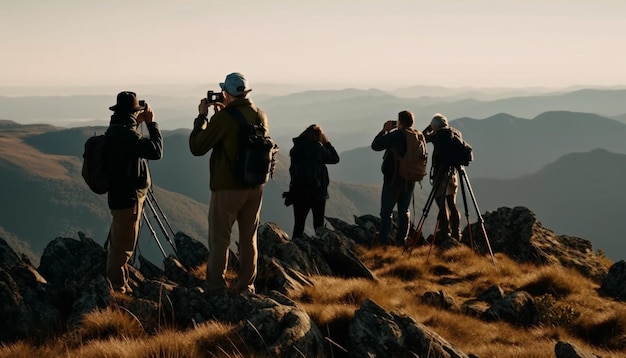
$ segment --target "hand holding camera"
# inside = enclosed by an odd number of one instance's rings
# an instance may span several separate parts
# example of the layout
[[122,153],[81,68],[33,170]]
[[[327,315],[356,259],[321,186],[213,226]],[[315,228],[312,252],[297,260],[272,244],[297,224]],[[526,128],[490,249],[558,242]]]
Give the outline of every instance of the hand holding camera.
[[216,112],[220,110],[226,106],[223,103],[224,97],[222,92],[215,92],[210,89],[207,93],[207,97],[202,99],[198,107],[199,114],[201,115],[208,116],[208,109],[212,104]]
[[153,122],[154,118],[154,113],[152,109],[149,105],[145,100],[139,100],[139,105],[143,107],[143,110],[139,114],[137,117],[137,122],[140,123],[144,122],[149,123]]
[[385,122],[383,127],[383,131],[388,132],[397,127],[397,121],[393,120],[389,120]]

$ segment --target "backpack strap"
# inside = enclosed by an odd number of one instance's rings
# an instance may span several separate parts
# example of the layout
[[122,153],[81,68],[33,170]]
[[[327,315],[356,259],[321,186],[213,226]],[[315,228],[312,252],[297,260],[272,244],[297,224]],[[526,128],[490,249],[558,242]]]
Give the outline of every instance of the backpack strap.
[[[228,107],[228,106],[223,109],[226,111],[236,120],[240,128],[240,129],[244,127],[249,124],[243,114],[237,108],[233,107]],[[261,122],[260,118],[259,113],[260,112],[256,111],[256,119],[258,120],[256,124],[260,124]]]

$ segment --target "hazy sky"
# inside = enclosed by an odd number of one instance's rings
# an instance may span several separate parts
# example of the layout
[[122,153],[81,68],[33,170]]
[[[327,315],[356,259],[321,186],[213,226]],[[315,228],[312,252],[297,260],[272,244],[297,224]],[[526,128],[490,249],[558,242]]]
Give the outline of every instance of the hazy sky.
[[242,71],[252,82],[332,84],[342,87],[400,87],[414,85],[474,86],[537,86],[560,87],[572,85],[626,85],[626,0],[464,0],[460,1],[410,0],[296,0],[178,1],[0,0],[0,86],[113,85],[181,83],[218,83],[229,72]]

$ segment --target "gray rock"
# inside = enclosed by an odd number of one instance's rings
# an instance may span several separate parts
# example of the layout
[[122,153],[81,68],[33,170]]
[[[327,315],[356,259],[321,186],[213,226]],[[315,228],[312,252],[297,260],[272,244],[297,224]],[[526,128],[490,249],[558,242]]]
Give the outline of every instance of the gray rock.
[[487,302],[492,304],[504,298],[504,291],[500,286],[496,285],[490,287],[482,293],[481,292],[477,298],[478,300]]
[[40,261],[39,272],[50,284],[63,288],[66,286],[66,282],[88,282],[100,275],[104,275],[106,263],[106,252],[103,248],[90,238],[85,237],[83,233],[79,233],[80,240],[59,237],[51,241],[46,247]]
[[194,287],[201,286],[204,282],[193,275],[174,257],[171,255],[164,259],[164,275],[170,280],[184,286],[189,287]]
[[537,324],[539,320],[539,314],[537,308],[531,295],[523,291],[517,291],[506,296],[491,306],[481,317],[486,320],[490,321],[497,320],[501,320],[520,326],[529,326]]
[[267,297],[252,295],[247,298],[249,306],[253,307],[252,311],[247,313],[247,318],[244,325],[238,331],[239,336],[246,342],[255,347],[260,351],[267,350],[269,356],[282,357],[325,357],[324,344],[324,337],[305,311],[298,307],[286,297],[276,292],[270,292]]
[[412,356],[427,357],[468,357],[465,353],[461,352],[433,331],[409,317],[396,315],[388,312],[371,300],[366,300],[356,312],[354,317],[350,324],[348,333],[349,337],[349,355],[353,357],[408,357]]
[[519,262],[530,262],[538,264],[557,264],[561,266],[574,268],[582,274],[598,282],[605,278],[608,271],[593,252],[591,242],[580,238],[556,234],[542,225],[537,219],[534,213],[524,207],[511,208],[503,207],[494,212],[487,212],[484,216],[484,224],[488,237],[488,241],[484,239],[482,229],[478,223],[474,223],[464,229],[462,242],[467,243],[470,228],[472,230],[473,240],[479,252],[483,254],[488,254],[487,242],[489,242],[493,252],[502,252]]
[[9,271],[14,267],[22,262],[23,262],[17,254],[8,244],[4,239],[0,238],[0,269],[7,271]]
[[607,294],[617,299],[622,301],[626,301],[626,261],[621,260],[618,262],[613,264],[610,268],[607,276],[602,283],[601,289]]
[[433,306],[442,308],[446,310],[455,312],[459,312],[460,310],[453,297],[446,292],[442,290],[438,292],[431,291],[425,292],[420,301]]
[[555,346],[555,354],[556,358],[600,358],[596,355],[584,352],[574,345],[570,343],[559,341]]
[[174,237],[174,242],[177,249],[177,258],[187,269],[192,269],[207,262],[208,256],[208,248],[201,242],[192,238],[181,232],[178,232]]

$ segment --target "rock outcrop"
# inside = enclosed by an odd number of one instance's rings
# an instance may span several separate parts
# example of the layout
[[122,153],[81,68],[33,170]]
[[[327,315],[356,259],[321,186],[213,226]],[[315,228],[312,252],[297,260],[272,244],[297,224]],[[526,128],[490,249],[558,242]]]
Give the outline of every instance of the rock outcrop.
[[[607,270],[594,253],[590,241],[572,236],[558,235],[543,226],[537,219],[534,213],[525,207],[519,207],[511,208],[503,207],[493,212],[484,213],[484,225],[488,236],[488,240],[494,253],[499,252],[505,253],[519,262],[530,262],[538,264],[556,264],[566,267],[574,268],[582,274],[598,282],[602,281],[607,275]],[[473,223],[470,228],[466,227],[462,234],[462,242],[470,246],[470,229],[473,243],[482,254],[488,254],[488,247],[482,229],[478,223]]]
[[[290,292],[313,284],[312,276],[316,275],[377,280],[374,274],[357,256],[359,245],[374,243],[379,220],[368,215],[355,218],[355,225],[329,218],[333,228],[319,228],[314,235],[292,239],[273,223],[262,224],[258,230],[259,266],[255,294],[208,296],[203,288],[204,282],[193,273],[206,262],[208,251],[202,243],[182,233],[174,235],[178,255],[166,257],[159,267],[139,255],[138,268],[130,267],[132,296],[122,300],[112,293],[105,277],[106,252],[101,246],[80,232],[78,239],[57,237],[46,246],[37,269],[0,239],[0,344],[32,337],[45,337],[49,332],[77,328],[85,314],[112,306],[122,307],[138,319],[147,331],[155,331],[163,323],[184,330],[201,323],[216,320],[233,324],[236,336],[245,341],[248,348],[263,355],[286,357],[325,357],[333,353],[326,337],[304,310],[288,297]],[[485,226],[493,251],[505,253],[521,262],[548,263],[572,267],[596,280],[603,280],[601,291],[618,299],[626,298],[626,263],[619,261],[608,272],[591,251],[591,244],[585,240],[555,234],[542,226],[527,208],[501,208],[485,215]],[[432,330],[409,317],[388,312],[372,300],[366,299],[350,320],[344,350],[350,356],[414,356],[469,357]],[[487,321],[498,320],[521,326],[532,326],[539,322],[538,310],[531,295],[523,291],[506,292],[495,284],[463,302],[442,290],[426,292],[421,297],[422,302],[460,314],[467,314]],[[570,344],[560,343],[554,348],[558,356],[586,356]],[[486,253],[485,240],[480,241],[482,228],[474,223],[471,228],[477,251]],[[231,255],[230,265],[236,269],[238,257]],[[463,236],[466,241],[470,233],[467,227]]]

